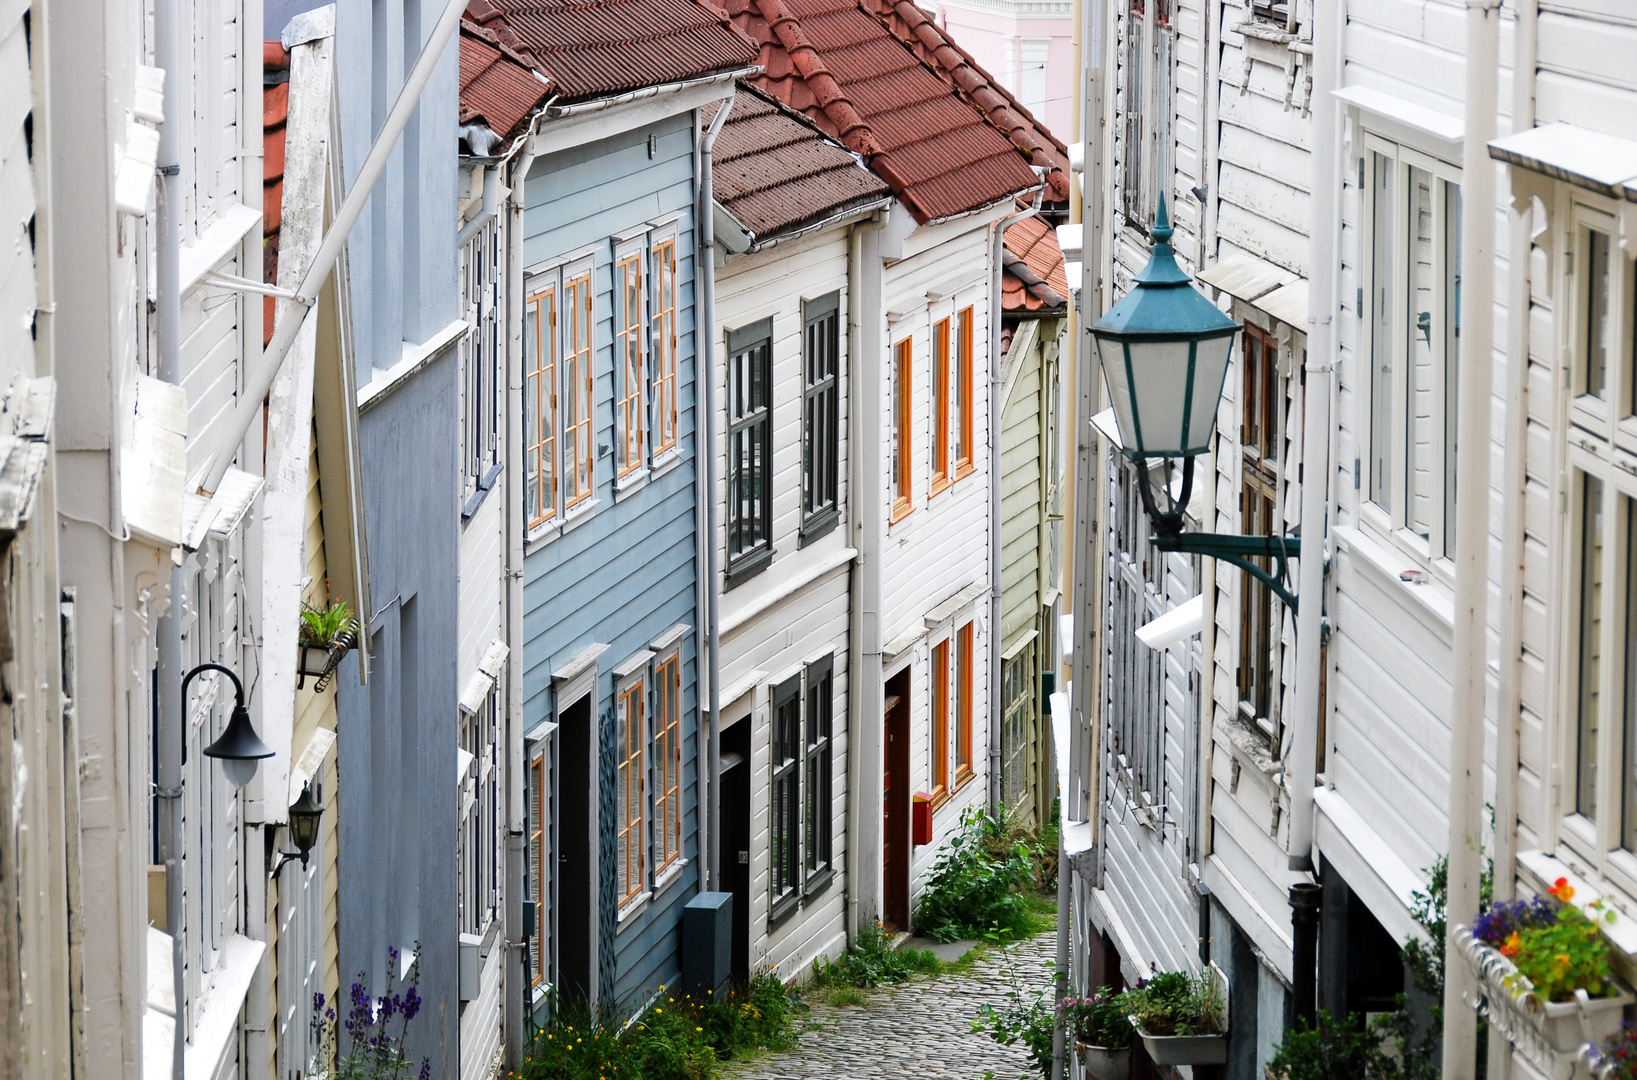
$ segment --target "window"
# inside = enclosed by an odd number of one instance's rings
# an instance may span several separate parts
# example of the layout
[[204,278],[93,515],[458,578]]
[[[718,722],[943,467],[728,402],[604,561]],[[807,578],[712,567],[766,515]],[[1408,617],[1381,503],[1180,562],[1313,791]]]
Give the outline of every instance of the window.
[[730,588],[765,568],[773,556],[772,539],[772,322],[770,318],[728,334],[728,458],[727,584]]
[[1453,168],[1405,148],[1371,139],[1369,212],[1372,249],[1368,262],[1370,284],[1364,290],[1371,362],[1369,394],[1369,500],[1385,512],[1394,531],[1410,539],[1416,550],[1435,560],[1453,553],[1460,264],[1460,193]]
[[772,691],[770,857],[771,921],[778,921],[793,910],[798,900],[800,863],[798,853],[800,804],[799,799],[801,738],[800,734],[801,680],[798,674],[775,687]]
[[617,871],[616,896],[622,905],[634,899],[643,891],[645,862],[643,829],[645,717],[643,681],[639,676],[617,692],[616,718],[617,775],[616,779]]
[[958,313],[956,326],[954,395],[952,400],[953,412],[950,424],[955,440],[956,478],[962,477],[973,470],[974,451],[973,426],[974,411],[973,404],[974,355],[973,350],[973,307],[966,307]]
[[616,402],[615,411],[618,447],[617,477],[627,477],[645,465],[646,440],[644,287],[641,248],[619,255],[614,267]]
[[892,373],[892,481],[893,501],[889,523],[898,521],[912,511],[912,472],[911,381],[912,341],[907,338],[895,343]]
[[572,509],[591,496],[593,489],[593,438],[592,427],[594,374],[592,360],[592,302],[591,273],[587,271],[570,279],[564,287],[564,304],[566,320],[565,355],[565,381],[562,416],[563,481],[565,509]]
[[682,793],[681,772],[682,756],[680,655],[674,652],[656,666],[654,674],[655,711],[654,756],[656,799],[654,818],[655,838],[655,872],[660,875],[682,855]]
[[[1283,381],[1278,372],[1278,345],[1272,337],[1253,326],[1245,327],[1240,441],[1241,449],[1241,533],[1265,537],[1283,532],[1276,511],[1281,482]],[[1279,668],[1275,655],[1279,640],[1276,618],[1282,621],[1282,609],[1276,606],[1269,586],[1248,573],[1240,573],[1240,623],[1237,680],[1239,718],[1276,749],[1279,742],[1275,687]],[[1260,559],[1258,564],[1271,571],[1271,559]]]
[[552,521],[556,517],[557,491],[556,450],[557,446],[558,294],[555,278],[550,278],[531,295],[525,305],[524,386],[524,488],[527,525],[531,530]]
[[492,485],[499,456],[500,349],[499,326],[499,233],[491,223],[466,244],[462,253],[466,317],[473,328],[463,343],[463,476],[462,499],[467,499]]
[[654,299],[653,317],[654,355],[653,422],[655,440],[654,451],[656,457],[676,449],[678,432],[678,305],[676,240],[675,236],[667,236],[653,243],[651,255]]
[[1600,479],[1581,474],[1580,551],[1578,574],[1579,620],[1577,630],[1577,677],[1578,691],[1575,756],[1576,764],[1575,811],[1594,822],[1597,817],[1597,769],[1603,697],[1602,678],[1604,639],[1604,485]]
[[1033,773],[1032,740],[1037,714],[1035,690],[1038,639],[1032,638],[1015,655],[1002,661],[1002,800],[1011,812],[1020,809],[1033,790]]
[[931,661],[931,780],[933,800],[936,805],[947,798],[950,792],[949,773],[949,730],[950,714],[949,691],[950,643],[947,639],[933,646]]
[[932,406],[934,415],[930,494],[936,495],[949,485],[952,473],[950,439],[952,375],[951,366],[951,321],[946,318],[936,322],[933,328],[932,382],[933,386]]
[[498,871],[497,852],[497,785],[495,781],[496,692],[492,690],[476,713],[460,712],[458,754],[460,766],[458,863],[459,869],[459,919],[461,933],[482,934],[494,910]]
[[803,375],[802,539],[811,540],[831,530],[839,519],[839,294],[831,293],[816,300],[804,302]]
[[546,798],[545,794],[546,770],[544,753],[531,760],[528,777],[529,794],[528,817],[529,899],[535,903],[536,920],[535,933],[531,941],[530,973],[531,987],[539,987],[548,981],[548,958],[547,936],[543,931],[544,920],[551,909],[546,895],[549,871],[547,833],[545,822]]
[[[1153,612],[1170,608],[1163,590],[1166,575],[1165,556],[1152,546],[1152,534],[1140,497],[1134,465],[1109,446],[1104,462],[1110,482],[1106,497],[1109,516],[1111,564],[1105,580],[1106,609],[1103,615],[1104,640],[1109,646],[1102,690],[1108,724],[1108,745],[1129,798],[1158,802],[1161,796],[1167,652],[1147,648],[1136,639],[1134,629],[1153,619]],[[1168,478],[1165,465],[1151,470],[1154,487],[1164,486]]]
[[973,625],[968,623],[957,630],[953,694],[955,707],[955,774],[957,786],[973,775],[972,701],[973,695]]
[[828,881],[832,870],[832,788],[833,766],[832,737],[833,707],[833,657],[827,656],[806,668],[805,753],[805,867],[804,894],[811,894]]
[[1145,234],[1154,216],[1170,149],[1171,77],[1171,0],[1130,0],[1122,21],[1123,47],[1121,51],[1120,108],[1125,120],[1120,149],[1121,205],[1127,224]]

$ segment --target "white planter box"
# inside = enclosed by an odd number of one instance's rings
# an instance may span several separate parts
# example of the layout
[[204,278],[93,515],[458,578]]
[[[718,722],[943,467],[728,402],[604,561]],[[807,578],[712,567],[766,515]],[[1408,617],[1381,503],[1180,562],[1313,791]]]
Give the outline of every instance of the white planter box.
[[1079,1041],[1078,1046],[1081,1060],[1093,1080],[1128,1080],[1130,1072],[1131,1048],[1110,1049]]
[[1178,1065],[1210,1065],[1227,1063],[1227,1034],[1175,1036],[1157,1036],[1139,1032],[1149,1057],[1154,1064],[1163,1066]]
[[1532,987],[1510,960],[1460,926],[1454,931],[1460,955],[1477,976],[1480,1000],[1469,1000],[1530,1064],[1550,1077],[1567,1078],[1572,1073],[1582,1047],[1588,1044],[1599,1050],[1607,1037],[1620,1029],[1625,1007],[1637,1000],[1631,990],[1615,980],[1616,995],[1592,999],[1580,991],[1576,1002],[1541,1002],[1532,994]]

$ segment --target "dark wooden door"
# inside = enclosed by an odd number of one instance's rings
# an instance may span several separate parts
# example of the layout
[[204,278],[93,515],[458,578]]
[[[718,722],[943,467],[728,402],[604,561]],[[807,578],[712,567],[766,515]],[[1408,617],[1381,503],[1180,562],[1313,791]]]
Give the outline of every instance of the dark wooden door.
[[556,945],[560,990],[566,999],[590,999],[598,967],[594,949],[596,937],[597,829],[597,793],[593,750],[595,735],[589,695],[562,710],[557,736],[559,749],[558,772],[560,816],[557,823],[558,877],[560,888],[556,918]]
[[885,736],[883,806],[883,920],[889,930],[908,929],[910,924],[910,875],[912,850],[910,770],[909,671],[904,670],[887,681],[884,714]]
[[723,889],[733,894],[732,909],[733,936],[732,947],[732,972],[735,978],[749,978],[750,972],[749,936],[751,822],[749,744],[750,722],[744,719],[722,732],[722,763],[721,840]]

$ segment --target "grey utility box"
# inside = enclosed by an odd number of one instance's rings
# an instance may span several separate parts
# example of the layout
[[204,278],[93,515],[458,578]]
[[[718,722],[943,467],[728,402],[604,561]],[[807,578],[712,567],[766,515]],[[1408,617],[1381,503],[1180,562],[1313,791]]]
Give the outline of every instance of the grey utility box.
[[458,966],[458,981],[459,997],[462,1002],[475,1000],[479,997],[481,988],[482,958],[483,938],[477,935],[459,934]]
[[732,974],[733,894],[726,892],[701,892],[685,905],[682,923],[682,980],[685,991],[702,999],[709,991],[720,997],[728,991]]

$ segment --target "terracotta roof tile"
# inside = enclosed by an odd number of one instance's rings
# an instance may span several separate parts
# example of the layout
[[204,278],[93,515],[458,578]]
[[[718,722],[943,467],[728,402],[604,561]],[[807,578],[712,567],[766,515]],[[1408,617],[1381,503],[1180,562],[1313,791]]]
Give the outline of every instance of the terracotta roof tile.
[[[263,281],[276,284],[278,251],[282,204],[282,184],[285,160],[286,126],[288,111],[288,81],[264,85],[263,96],[264,155],[263,225],[264,235]],[[264,72],[274,76],[289,69],[289,56],[278,41],[265,41],[264,46]],[[264,345],[272,338],[275,302],[273,297],[264,297]]]
[[535,71],[526,56],[501,44],[493,32],[464,19],[460,36],[459,117],[462,125],[481,123],[503,139],[509,137],[551,91],[549,80]]
[[726,0],[735,24],[758,43],[764,72],[752,81],[786,104],[806,114],[826,132],[863,157],[922,223],[974,211],[1032,188],[1038,183],[1025,153],[954,83],[952,75],[935,67],[949,51],[920,55],[907,20],[886,18],[884,0]]
[[1064,259],[1053,228],[1038,215],[1013,223],[1006,231],[1003,244],[1003,310],[1010,314],[1023,314],[1065,307],[1069,290]]
[[514,34],[520,51],[526,51],[553,80],[565,101],[582,100],[744,68],[754,62],[756,49],[719,10],[703,0],[475,0],[468,8],[468,18],[480,4],[494,12],[473,20],[499,35]]
[[[759,240],[819,222],[892,194],[887,185],[844,148],[822,134],[809,120],[761,92],[741,85],[714,148],[712,173],[715,201]],[[705,118],[707,123],[715,114],[711,107]]]

